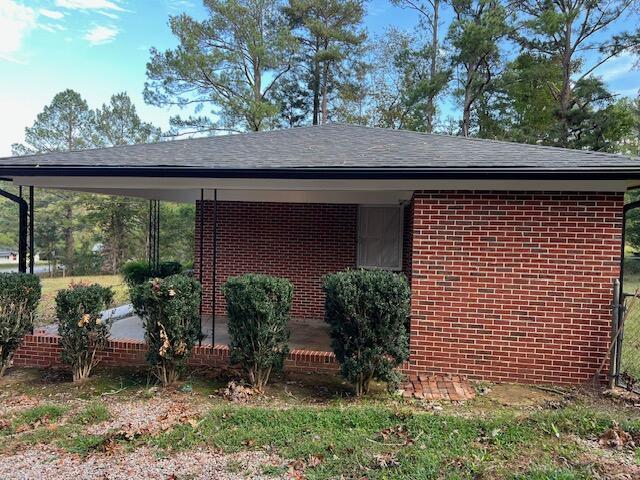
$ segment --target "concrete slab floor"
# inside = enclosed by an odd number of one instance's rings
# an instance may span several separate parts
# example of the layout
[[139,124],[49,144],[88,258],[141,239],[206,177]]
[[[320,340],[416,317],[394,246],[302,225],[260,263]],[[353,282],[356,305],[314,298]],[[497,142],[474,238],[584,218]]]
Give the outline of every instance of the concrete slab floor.
[[[317,351],[331,351],[328,326],[322,320],[312,320],[308,321],[292,320],[290,324],[291,334],[289,344],[291,349],[303,349]],[[128,339],[135,340],[144,340],[144,331],[141,319],[135,315],[115,320],[111,328],[111,339],[116,340]],[[215,344],[229,345],[229,338],[227,323],[227,317],[217,316],[215,324],[214,336]],[[211,323],[211,316],[205,316],[202,321],[202,331],[205,336],[202,343],[210,345],[212,332]]]

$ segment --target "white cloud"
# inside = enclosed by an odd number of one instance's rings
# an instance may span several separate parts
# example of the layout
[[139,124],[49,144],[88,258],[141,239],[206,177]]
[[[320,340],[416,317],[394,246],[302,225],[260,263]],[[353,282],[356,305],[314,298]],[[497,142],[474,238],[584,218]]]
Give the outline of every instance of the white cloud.
[[20,53],[24,37],[32,30],[36,27],[36,20],[37,14],[33,9],[20,4],[12,0],[3,0],[0,4],[0,30],[2,33],[2,41],[0,41],[0,58],[7,60],[18,62],[23,62],[15,55]]
[[633,71],[634,66],[636,59],[630,52],[625,51],[612,59],[610,61],[596,69],[596,73],[607,83],[625,76]]
[[39,9],[38,13],[46,17],[56,20],[62,19],[65,16],[62,12],[44,9]]
[[97,26],[86,32],[84,37],[87,41],[93,45],[98,45],[108,43],[113,41],[120,31],[116,27],[101,26]]
[[174,11],[183,11],[187,9],[192,9],[196,7],[193,2],[189,0],[167,0],[167,6],[169,10]]
[[105,11],[98,10],[96,13],[112,19],[118,19],[119,17],[117,14]]
[[88,10],[93,9],[124,11],[125,10],[114,1],[110,0],[56,0],[55,4],[59,7],[70,9]]
[[66,29],[66,27],[62,25],[56,24],[51,24],[41,23],[43,24],[39,24],[39,28],[49,32],[51,33],[55,33],[59,32],[67,30]]

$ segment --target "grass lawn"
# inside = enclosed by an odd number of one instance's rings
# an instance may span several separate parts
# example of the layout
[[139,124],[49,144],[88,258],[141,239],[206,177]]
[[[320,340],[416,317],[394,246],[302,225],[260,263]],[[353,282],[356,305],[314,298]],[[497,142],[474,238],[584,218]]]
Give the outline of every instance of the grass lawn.
[[72,385],[67,374],[31,369],[13,369],[0,383],[0,478],[10,478],[16,468],[22,468],[23,478],[42,478],[53,472],[61,477],[92,478],[99,466],[109,472],[108,478],[266,478],[325,479],[341,478],[394,479],[541,479],[640,478],[639,452],[630,446],[617,450],[598,444],[599,437],[616,422],[638,440],[640,436],[640,410],[622,402],[590,392],[541,390],[532,386],[488,385],[484,394],[464,404],[435,404],[391,397],[379,390],[371,398],[356,401],[349,397],[345,385],[330,377],[299,375],[276,379],[264,396],[253,397],[246,403],[232,403],[216,393],[225,383],[204,373],[192,373],[179,388],[162,390],[151,385],[145,372],[103,370],[79,388]]
[[67,287],[73,283],[97,283],[104,286],[111,286],[114,292],[114,306],[125,304],[129,301],[128,290],[121,276],[117,275],[97,275],[93,276],[62,277],[50,278],[44,278],[41,280],[42,284],[42,295],[38,310],[36,321],[37,326],[49,324],[55,321],[55,298],[58,291]]

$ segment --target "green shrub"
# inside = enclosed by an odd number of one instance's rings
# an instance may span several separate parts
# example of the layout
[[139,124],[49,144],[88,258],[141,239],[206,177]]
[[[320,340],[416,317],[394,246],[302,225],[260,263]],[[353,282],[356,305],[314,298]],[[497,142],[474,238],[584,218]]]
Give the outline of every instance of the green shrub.
[[153,273],[155,277],[164,278],[182,273],[183,271],[183,267],[180,262],[174,261],[164,261],[159,264],[158,271]]
[[32,329],[34,316],[41,294],[41,288],[39,278],[35,275],[19,273],[0,273],[0,378],[11,363],[14,354],[22,341],[22,337]]
[[174,275],[179,274],[183,272],[183,267],[178,261],[165,261],[160,263],[157,269],[152,269],[146,261],[137,260],[128,262],[122,267],[122,272],[125,282],[130,288],[143,283],[154,277],[161,278],[165,278]]
[[56,313],[58,321],[58,332],[61,338],[62,358],[63,362],[71,366],[74,383],[81,382],[88,378],[93,368],[98,362],[96,355],[98,351],[105,348],[108,342],[110,321],[102,319],[101,312],[110,307],[114,295],[111,288],[95,284],[90,285],[82,284],[72,284],[68,289],[60,290],[56,297]]
[[381,270],[368,270],[360,269],[341,272],[325,277],[324,290],[326,294],[325,309],[325,320],[330,326],[330,334],[332,347],[341,367],[341,375],[354,385],[357,396],[368,392],[371,379],[393,383],[399,382],[400,376],[394,369],[408,358],[408,327],[410,290],[406,279],[403,275]]
[[185,366],[193,347],[201,338],[199,311],[200,307],[201,289],[199,282],[193,278],[182,275],[175,275],[163,279],[155,278],[133,288],[131,293],[132,303],[137,314],[142,318],[146,332],[145,336],[149,347],[147,358],[159,380],[166,386],[175,383]]
[[146,261],[128,261],[122,268],[122,274],[125,282],[130,288],[143,283],[152,277],[150,266]]
[[241,364],[247,373],[249,382],[259,391],[263,391],[272,370],[281,368],[288,351],[289,330],[288,324],[294,286],[286,279],[256,274],[248,274],[231,278],[223,285],[222,290],[226,300],[228,316],[228,329],[230,337],[230,358],[232,362]]

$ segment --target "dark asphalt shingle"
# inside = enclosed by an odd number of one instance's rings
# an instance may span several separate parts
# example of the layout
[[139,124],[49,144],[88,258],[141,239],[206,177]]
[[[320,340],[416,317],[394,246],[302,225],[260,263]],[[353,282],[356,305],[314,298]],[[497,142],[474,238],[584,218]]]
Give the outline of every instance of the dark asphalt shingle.
[[20,166],[101,167],[174,167],[216,169],[341,168],[477,168],[496,169],[509,168],[582,170],[596,168],[640,168],[638,159],[617,155],[487,140],[421,133],[398,130],[331,124],[326,126],[306,127],[273,131],[170,141],[150,144],[114,147],[62,153],[53,153],[0,159],[0,175],[3,167]]

